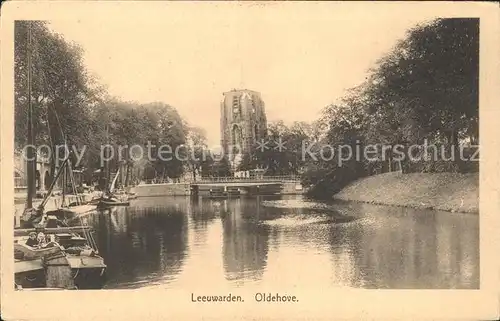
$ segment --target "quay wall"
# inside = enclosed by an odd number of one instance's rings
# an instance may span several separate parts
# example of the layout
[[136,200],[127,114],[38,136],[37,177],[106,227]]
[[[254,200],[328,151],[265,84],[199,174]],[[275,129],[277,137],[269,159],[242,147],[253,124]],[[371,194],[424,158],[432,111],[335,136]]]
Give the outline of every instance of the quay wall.
[[133,188],[135,192],[138,197],[153,196],[185,196],[190,195],[190,183],[172,183],[170,184],[150,184],[138,185]]

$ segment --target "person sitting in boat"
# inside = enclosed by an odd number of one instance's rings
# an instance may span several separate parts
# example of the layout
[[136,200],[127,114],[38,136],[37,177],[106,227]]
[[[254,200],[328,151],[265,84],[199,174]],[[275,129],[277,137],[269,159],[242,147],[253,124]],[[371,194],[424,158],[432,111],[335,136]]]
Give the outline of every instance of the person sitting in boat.
[[37,236],[38,246],[41,247],[45,247],[47,245],[47,241],[44,233],[42,232],[40,232]]
[[38,243],[37,236],[36,232],[31,232],[30,231],[28,240],[26,241],[26,245],[31,246],[29,247],[34,247],[38,246]]

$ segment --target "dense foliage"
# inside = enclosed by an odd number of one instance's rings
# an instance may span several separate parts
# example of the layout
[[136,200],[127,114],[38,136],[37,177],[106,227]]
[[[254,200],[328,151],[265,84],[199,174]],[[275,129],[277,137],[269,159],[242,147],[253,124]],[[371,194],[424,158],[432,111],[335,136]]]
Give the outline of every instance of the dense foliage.
[[[185,146],[190,129],[174,107],[161,102],[142,104],[131,102],[124,102],[107,96],[106,91],[100,88],[84,68],[81,48],[64,40],[61,36],[50,31],[44,22],[17,21],[15,28],[15,144],[17,149],[21,149],[26,143],[28,100],[27,46],[28,42],[28,24],[31,23],[31,64],[32,68],[31,91],[35,138],[36,145],[56,146],[65,144],[80,151],[84,150],[84,157],[78,165],[86,169],[86,179],[91,180],[94,172],[104,167],[101,154],[111,159],[106,164],[110,171],[116,171],[120,165],[134,178],[177,178],[183,174],[185,167],[184,162],[173,156],[177,148],[181,159],[190,159],[185,157],[190,148]],[[169,145],[171,152],[163,148],[163,160],[160,156],[160,145]],[[197,143],[204,140],[203,133],[197,132]],[[104,147],[107,143],[113,147],[113,154]],[[130,148],[134,145],[142,146],[143,153],[139,148]]]
[[[458,153],[462,151],[466,158],[472,156],[479,141],[478,93],[479,71],[479,19],[438,19],[429,23],[416,26],[373,66],[364,82],[351,90],[341,99],[323,110],[322,117],[312,124],[296,122],[288,126],[281,122],[269,124],[266,145],[257,144],[250,155],[245,155],[240,164],[240,170],[249,170],[257,167],[266,169],[266,175],[302,175],[303,182],[315,196],[330,196],[357,178],[384,172],[462,172],[477,171],[479,163],[464,161]],[[84,68],[81,48],[49,30],[43,22],[31,22],[32,38],[32,100],[37,144],[57,145],[64,142],[79,147],[86,146],[85,157],[79,165],[85,167],[89,181],[96,169],[102,169],[103,165],[100,160],[101,146],[107,143],[115,147],[115,158],[107,163],[113,172],[120,166],[127,171],[127,179],[152,179],[177,178],[188,172],[195,180],[200,176],[230,176],[230,165],[226,157],[216,161],[206,145],[206,134],[202,129],[190,126],[180,116],[175,108],[163,102],[142,104],[110,98]],[[27,87],[27,21],[16,22],[15,35],[15,141],[18,149],[26,143]],[[161,159],[159,145],[169,145],[171,157],[178,147],[181,158],[172,157],[167,160]],[[142,146],[142,150],[152,154],[141,155],[135,145]],[[118,159],[117,146],[125,146]],[[366,157],[365,150],[371,146],[370,157]],[[449,160],[453,152],[455,157]]]
[[408,31],[407,35],[386,55],[379,60],[364,83],[350,91],[339,104],[328,106],[323,112],[322,121],[326,128],[323,143],[331,146],[348,145],[354,148],[358,146],[362,152],[366,146],[400,146],[384,150],[378,148],[372,155],[377,157],[351,159],[340,166],[335,160],[310,162],[303,181],[312,188],[312,193],[331,195],[356,178],[376,173],[398,170],[402,172],[462,172],[478,170],[478,162],[466,161],[474,154],[479,138],[479,114],[478,91],[479,69],[479,19],[439,19],[427,24],[418,26]]

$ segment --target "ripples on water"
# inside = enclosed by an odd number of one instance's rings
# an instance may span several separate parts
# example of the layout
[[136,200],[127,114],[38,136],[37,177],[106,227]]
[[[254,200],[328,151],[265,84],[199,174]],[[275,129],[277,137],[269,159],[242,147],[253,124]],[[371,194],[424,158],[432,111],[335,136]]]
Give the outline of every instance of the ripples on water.
[[87,217],[88,222],[96,228],[99,248],[108,266],[107,288],[177,288],[202,289],[224,286],[232,287],[254,285],[276,288],[292,286],[320,288],[331,287],[393,288],[477,288],[479,284],[479,221],[477,215],[425,211],[363,204],[330,204],[314,202],[297,197],[284,198],[264,197],[223,200],[152,197],[134,200],[129,207],[119,207]]

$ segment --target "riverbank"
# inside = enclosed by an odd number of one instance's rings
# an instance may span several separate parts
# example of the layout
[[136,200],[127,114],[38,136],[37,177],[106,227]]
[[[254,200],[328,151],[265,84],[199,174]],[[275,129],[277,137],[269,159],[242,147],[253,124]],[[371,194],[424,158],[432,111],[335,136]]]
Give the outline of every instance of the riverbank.
[[424,209],[432,209],[452,212],[479,213],[479,173],[458,174],[454,173],[419,173],[401,174],[397,172],[393,172],[362,178],[352,183],[332,197],[337,200],[363,202],[373,204],[396,206]]

